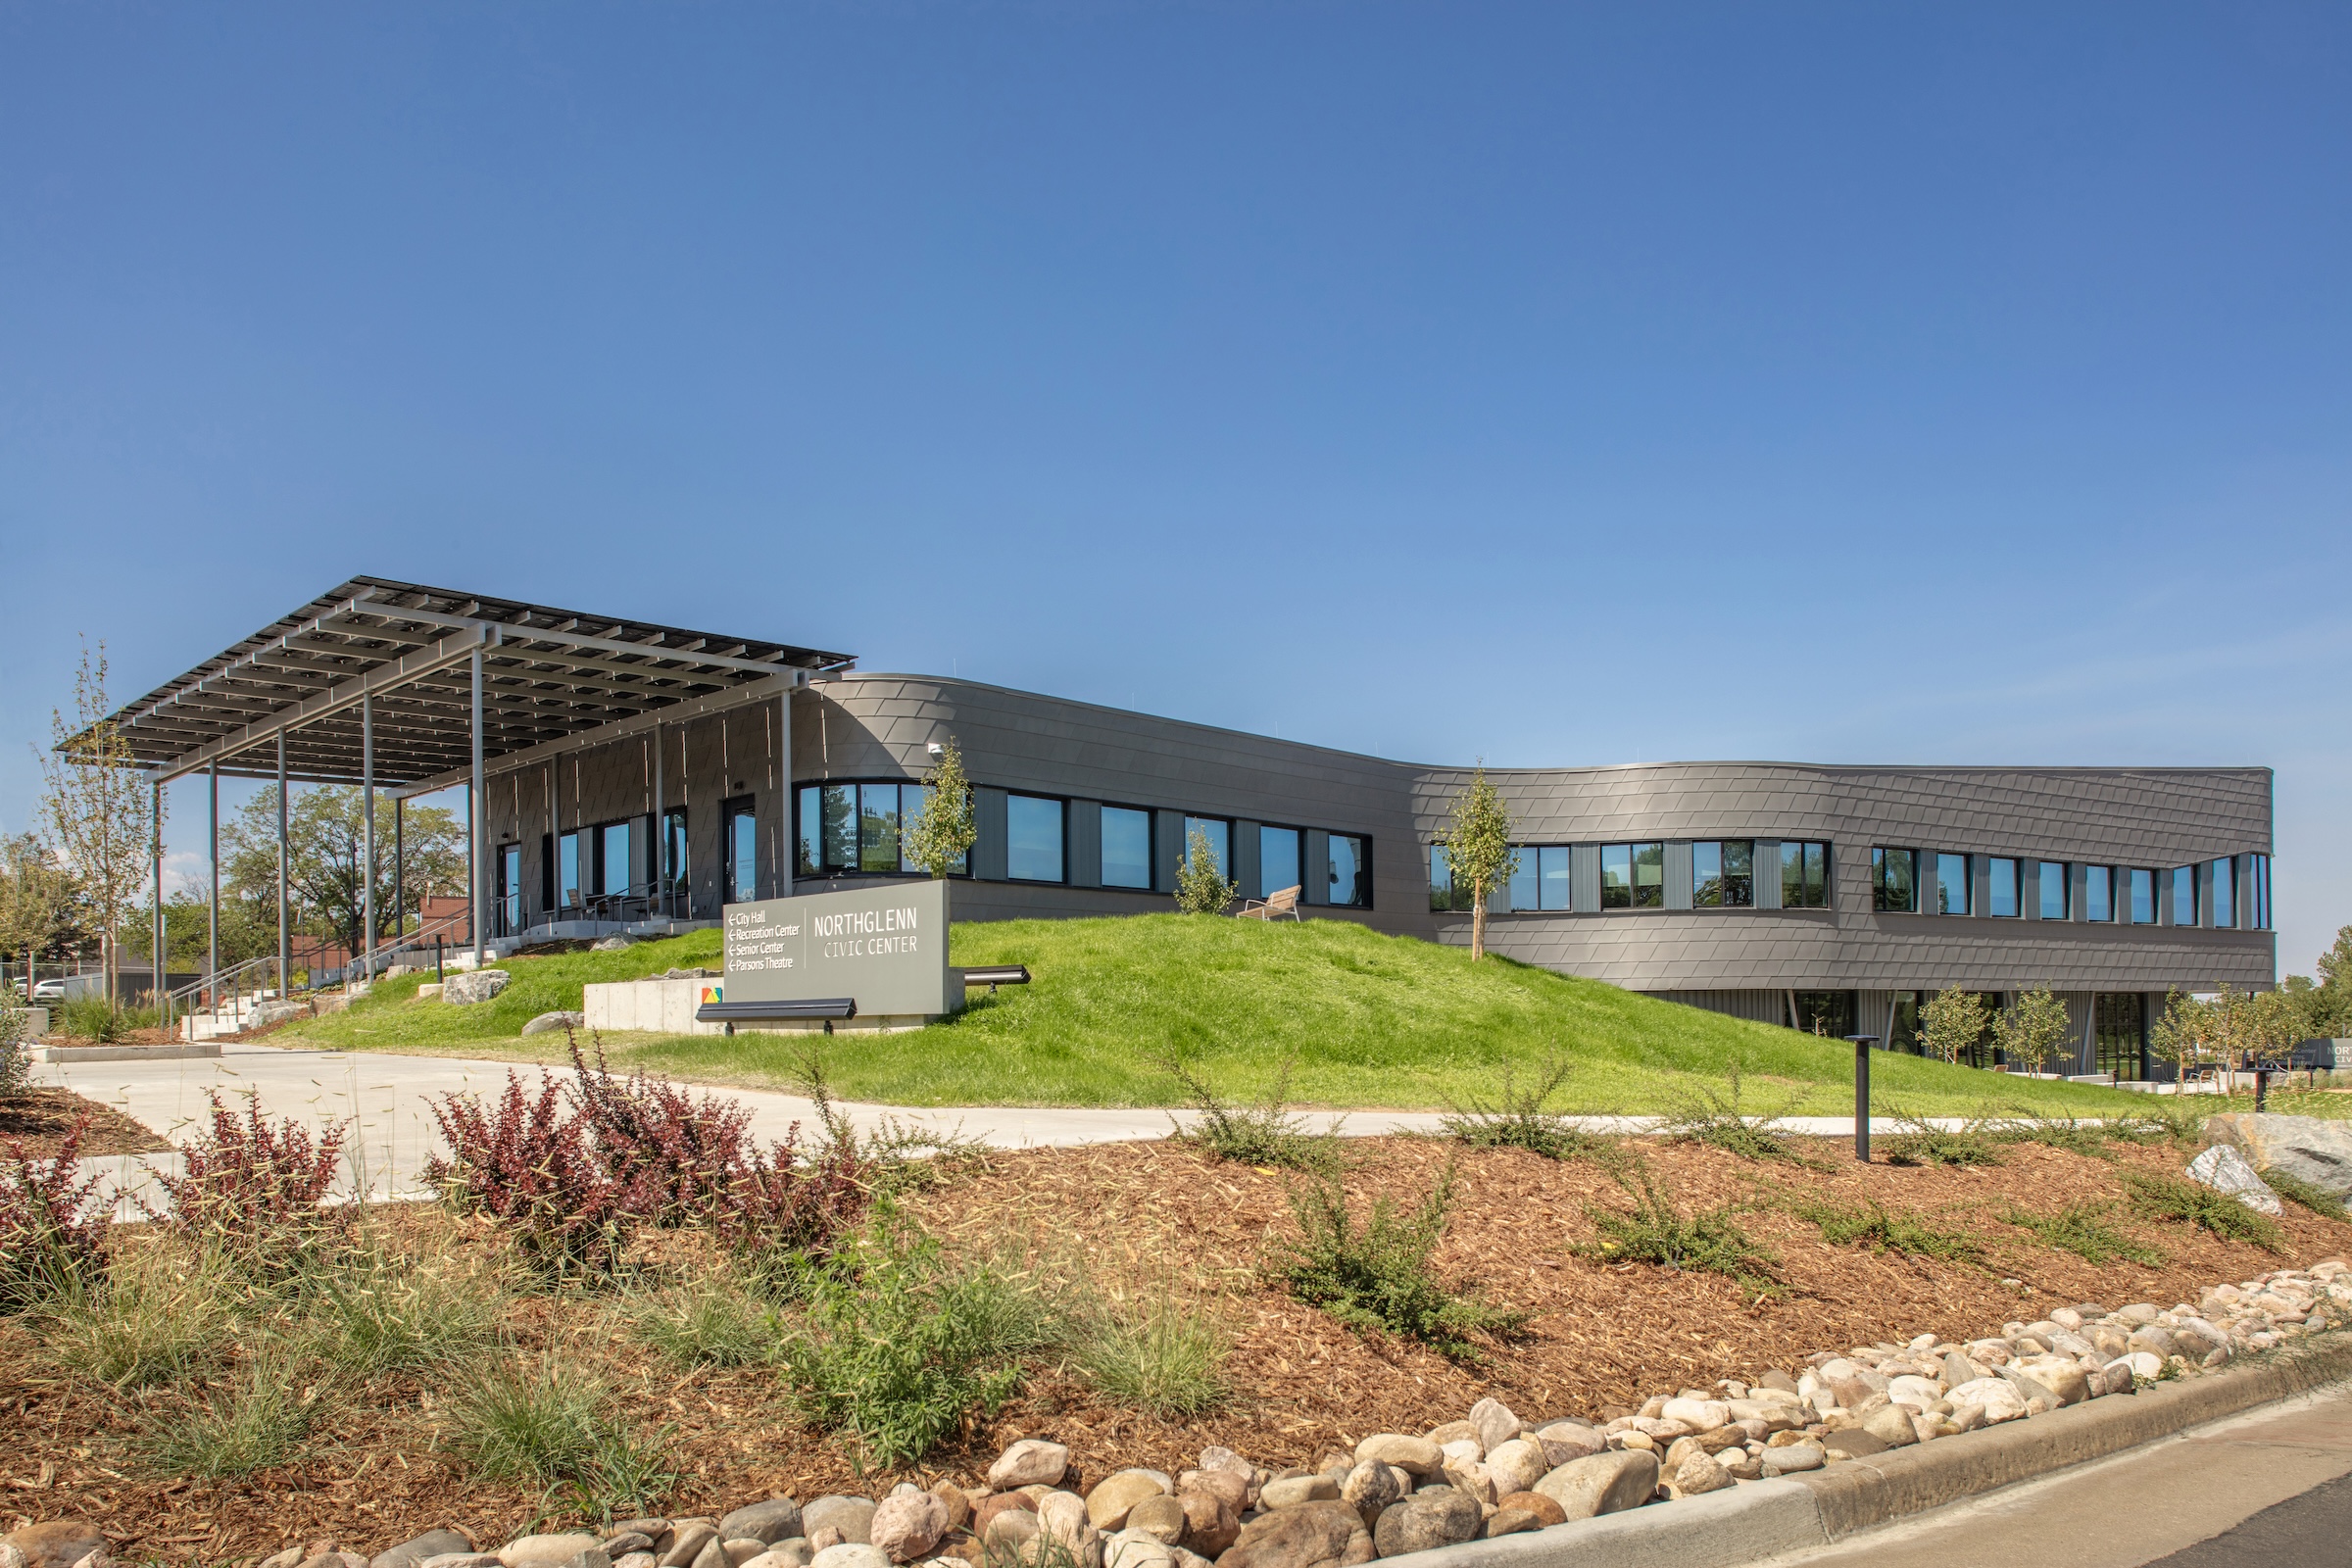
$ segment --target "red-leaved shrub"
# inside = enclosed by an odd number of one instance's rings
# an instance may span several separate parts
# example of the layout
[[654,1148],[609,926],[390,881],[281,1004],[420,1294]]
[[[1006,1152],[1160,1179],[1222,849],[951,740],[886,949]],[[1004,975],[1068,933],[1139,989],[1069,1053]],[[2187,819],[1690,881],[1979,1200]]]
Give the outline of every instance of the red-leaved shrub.
[[544,1074],[536,1097],[526,1095],[518,1075],[512,1071],[495,1109],[486,1108],[478,1095],[454,1093],[441,1098],[431,1109],[452,1156],[430,1160],[423,1176],[459,1209],[499,1219],[531,1266],[548,1275],[608,1272],[617,1260],[629,1229],[645,1206],[645,1195],[612,1176],[591,1140],[589,1123],[572,1108],[564,1087]]
[[184,1174],[157,1177],[172,1204],[163,1211],[141,1202],[150,1216],[255,1262],[272,1263],[341,1226],[341,1218],[324,1203],[338,1170],[350,1123],[332,1122],[316,1134],[289,1117],[272,1126],[261,1114],[258,1095],[248,1093],[242,1117],[225,1106],[218,1093],[209,1091],[211,1127],[181,1147]]
[[0,1313],[19,1313],[76,1284],[96,1281],[106,1266],[112,1205],[99,1199],[100,1176],[76,1179],[81,1147],[93,1118],[86,1112],[77,1119],[53,1156],[43,1161],[27,1156],[21,1142],[11,1139],[0,1147]]
[[599,1041],[592,1067],[574,1039],[568,1046],[575,1072],[572,1095],[610,1177],[634,1191],[649,1207],[640,1217],[662,1226],[712,1220],[726,1205],[737,1175],[756,1154],[748,1133],[751,1111],[739,1102],[709,1095],[694,1096],[668,1080],[650,1078],[640,1071],[620,1080],[610,1072]]
[[799,1151],[799,1128],[797,1124],[766,1153],[754,1150],[733,1174],[728,1202],[713,1215],[713,1228],[726,1244],[759,1272],[773,1272],[779,1259],[786,1257],[829,1257],[841,1237],[859,1223],[871,1202],[872,1193],[865,1162],[851,1143],[829,1142],[805,1160]]

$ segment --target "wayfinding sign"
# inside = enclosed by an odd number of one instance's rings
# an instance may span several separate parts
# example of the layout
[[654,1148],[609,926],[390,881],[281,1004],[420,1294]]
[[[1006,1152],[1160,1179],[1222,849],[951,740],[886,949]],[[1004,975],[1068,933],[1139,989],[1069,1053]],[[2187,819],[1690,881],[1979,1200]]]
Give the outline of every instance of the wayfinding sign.
[[964,1004],[961,975],[948,966],[948,892],[945,880],[880,882],[870,888],[728,905],[723,910],[724,997],[727,1004],[853,998],[859,1015],[947,1013]]

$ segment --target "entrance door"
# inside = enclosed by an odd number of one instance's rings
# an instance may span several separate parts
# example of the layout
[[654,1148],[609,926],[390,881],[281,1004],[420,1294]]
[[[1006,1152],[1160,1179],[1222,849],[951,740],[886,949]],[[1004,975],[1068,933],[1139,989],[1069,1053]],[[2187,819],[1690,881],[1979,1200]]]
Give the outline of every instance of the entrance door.
[[2144,1078],[2145,1017],[2144,997],[2137,993],[2095,995],[2093,1004],[2095,1070],[2102,1073],[2112,1072],[2120,1082]]
[[502,846],[499,862],[498,891],[498,934],[512,936],[522,928],[522,907],[520,855],[519,843]]
[[724,857],[725,895],[727,903],[750,903],[759,898],[759,875],[757,820],[752,797],[740,797],[722,803],[721,810],[724,827]]

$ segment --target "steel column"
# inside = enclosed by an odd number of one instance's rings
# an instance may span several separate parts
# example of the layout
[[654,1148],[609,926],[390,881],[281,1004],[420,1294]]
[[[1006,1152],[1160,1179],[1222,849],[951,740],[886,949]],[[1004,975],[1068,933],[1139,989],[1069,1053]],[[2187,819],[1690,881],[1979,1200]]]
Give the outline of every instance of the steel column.
[[393,924],[396,949],[405,935],[405,832],[404,815],[405,798],[396,794],[394,798],[394,827],[395,849]]
[[287,993],[290,982],[289,861],[289,811],[285,732],[281,729],[277,736],[277,871],[276,884],[278,975],[279,994],[282,999]]
[[481,649],[477,646],[470,656],[471,743],[470,775],[467,790],[467,831],[469,850],[468,896],[473,952],[477,970],[484,959],[482,800],[484,757],[483,716],[483,669]]
[[795,799],[792,762],[791,702],[792,688],[789,680],[776,699],[780,734],[777,752],[777,774],[780,793],[780,806],[777,889],[779,897],[789,897],[794,895],[794,876],[797,864],[797,844],[793,830]]
[[[163,836],[165,781],[160,776],[155,779],[152,811],[153,824],[151,849],[153,893],[152,998],[159,1010],[159,1019],[166,1028],[171,1027],[171,1018],[162,1015],[167,992],[167,972],[166,950],[168,931],[163,891],[164,847]],[[27,949],[26,995],[29,1002],[33,977],[33,965]]]
[[375,842],[373,751],[372,746],[372,693],[362,700],[363,739],[363,908],[365,978],[372,980],[376,944],[375,877],[377,868]]
[[207,992],[216,1012],[219,1004],[218,980],[220,962],[219,763],[217,760],[208,765],[210,890],[209,918],[209,965],[207,977]]
[[657,718],[652,733],[654,823],[654,872],[660,896],[660,909],[663,919],[669,916],[669,878],[667,862],[668,843],[664,804],[661,722]]

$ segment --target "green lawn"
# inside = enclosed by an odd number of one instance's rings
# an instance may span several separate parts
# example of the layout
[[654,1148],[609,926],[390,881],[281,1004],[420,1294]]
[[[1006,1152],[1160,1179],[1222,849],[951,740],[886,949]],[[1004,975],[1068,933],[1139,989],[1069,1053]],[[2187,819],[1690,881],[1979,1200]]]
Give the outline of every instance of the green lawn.
[[[1850,1113],[1851,1048],[1491,957],[1474,965],[1462,951],[1335,921],[1272,924],[1171,914],[1117,918],[956,924],[951,938],[957,963],[1027,962],[1035,983],[976,997],[962,1015],[919,1031],[880,1038],[835,1036],[824,1048],[829,1071],[845,1095],[910,1105],[1011,1104],[1148,1106],[1180,1102],[1174,1086],[1152,1062],[1169,1048],[1194,1055],[1226,1092],[1243,1097],[1268,1088],[1286,1057],[1296,1057],[1292,1095],[1302,1103],[1422,1109],[1494,1090],[1506,1066],[1528,1076],[1554,1051],[1577,1063],[1568,1098],[1593,1111],[1652,1110],[1691,1084],[1717,1085],[1735,1061],[1748,1074],[1748,1108]],[[562,1035],[516,1039],[521,1024],[539,1012],[579,1007],[582,984],[718,962],[714,930],[614,952],[508,961],[514,981],[494,1003],[463,1007],[414,1000],[419,976],[385,982],[347,1010],[277,1037],[344,1050],[450,1052],[541,1060],[562,1050]],[[1893,1054],[1875,1057],[1878,1108],[1963,1115],[1994,1105],[2100,1114],[2145,1102],[2121,1092],[2019,1079]],[[607,1042],[615,1060],[697,1080],[784,1087],[790,1081],[796,1039],[749,1034],[734,1038],[631,1036]]]

